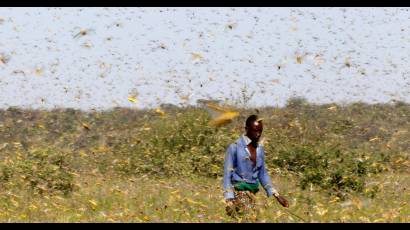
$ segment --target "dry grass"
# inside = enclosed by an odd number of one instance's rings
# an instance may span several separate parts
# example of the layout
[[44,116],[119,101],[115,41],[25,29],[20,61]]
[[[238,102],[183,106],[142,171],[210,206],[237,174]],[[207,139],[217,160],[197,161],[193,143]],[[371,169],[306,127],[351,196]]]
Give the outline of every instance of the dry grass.
[[[79,189],[68,196],[56,195],[35,195],[27,191],[21,190],[2,192],[0,196],[0,222],[196,222],[236,222],[225,215],[224,211],[225,205],[221,191],[221,180],[201,177],[183,178],[151,178],[147,176],[131,177],[127,179],[98,174],[79,177],[77,178]],[[273,181],[290,201],[290,209],[284,209],[273,199],[267,198],[263,191],[257,194],[258,217],[257,222],[400,222],[410,222],[410,208],[408,203],[410,195],[406,190],[410,184],[409,174],[395,174],[387,173],[372,179],[381,186],[381,195],[372,199],[361,196],[354,196],[343,202],[338,201],[336,197],[330,197],[316,189],[301,191],[289,177],[274,177]],[[302,220],[292,214],[299,216]]]

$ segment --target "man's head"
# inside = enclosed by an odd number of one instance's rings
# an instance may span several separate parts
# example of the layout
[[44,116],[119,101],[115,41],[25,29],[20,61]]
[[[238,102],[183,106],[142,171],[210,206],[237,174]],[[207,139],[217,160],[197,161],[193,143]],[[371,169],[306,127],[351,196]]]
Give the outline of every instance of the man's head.
[[257,117],[259,116],[255,115],[252,115],[247,118],[245,129],[247,138],[248,136],[252,141],[253,142],[258,142],[262,134],[263,128],[262,120]]

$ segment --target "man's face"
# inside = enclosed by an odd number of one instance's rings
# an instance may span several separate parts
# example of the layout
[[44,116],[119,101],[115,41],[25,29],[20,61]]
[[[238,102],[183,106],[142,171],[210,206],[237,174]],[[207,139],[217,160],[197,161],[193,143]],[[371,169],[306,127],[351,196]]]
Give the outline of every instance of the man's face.
[[258,142],[263,130],[263,126],[261,122],[258,122],[256,121],[252,123],[250,127],[246,127],[246,135],[253,141],[254,141]]

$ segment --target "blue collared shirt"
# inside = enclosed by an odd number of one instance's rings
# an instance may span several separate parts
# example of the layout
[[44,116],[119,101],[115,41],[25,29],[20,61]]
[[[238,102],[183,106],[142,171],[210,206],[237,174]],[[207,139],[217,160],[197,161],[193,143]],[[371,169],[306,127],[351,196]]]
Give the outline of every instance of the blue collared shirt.
[[233,182],[261,183],[266,192],[268,197],[274,195],[278,195],[277,190],[273,187],[270,176],[269,176],[265,166],[265,155],[264,150],[262,146],[258,144],[256,151],[256,164],[253,168],[253,164],[250,158],[251,156],[247,146],[251,141],[247,136],[243,135],[237,141],[229,146],[225,155],[223,187],[224,187],[224,195],[225,199],[234,199],[234,191]]

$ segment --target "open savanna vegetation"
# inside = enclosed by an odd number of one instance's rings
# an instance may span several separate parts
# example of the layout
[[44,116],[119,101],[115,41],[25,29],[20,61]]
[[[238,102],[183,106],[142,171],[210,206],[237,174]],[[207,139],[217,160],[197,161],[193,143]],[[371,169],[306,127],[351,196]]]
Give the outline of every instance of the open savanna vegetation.
[[18,108],[0,109],[0,222],[243,222],[247,219],[232,219],[226,215],[222,184],[223,164],[226,148],[242,134],[245,119],[252,114],[258,114],[264,121],[263,144],[266,154],[266,163],[274,185],[290,202],[290,208],[282,208],[275,199],[267,198],[263,189],[257,195],[258,222],[410,222],[410,216],[410,115],[410,105],[400,102],[389,104],[372,104],[356,103],[343,105],[335,104],[316,105],[294,97],[284,108],[265,107],[261,108],[233,108],[237,115],[231,122],[218,126],[209,125],[212,118],[206,107],[172,107],[145,110],[118,108],[107,111],[83,111],[71,109],[39,110],[27,110]]

